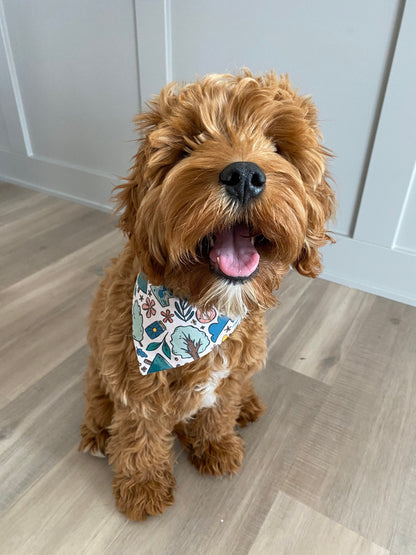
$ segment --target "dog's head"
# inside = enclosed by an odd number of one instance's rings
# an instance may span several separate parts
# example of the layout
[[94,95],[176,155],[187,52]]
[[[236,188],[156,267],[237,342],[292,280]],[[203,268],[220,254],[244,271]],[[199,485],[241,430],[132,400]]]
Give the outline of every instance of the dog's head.
[[304,275],[315,277],[321,270],[318,248],[330,240],[324,226],[334,211],[334,196],[326,178],[326,159],[329,153],[321,144],[316,109],[309,97],[300,96],[291,87],[288,78],[278,78],[272,73],[255,78],[247,71],[240,75],[212,75],[181,88],[176,84],[168,85],[151,103],[147,112],[138,116],[136,120],[143,137],[129,178],[116,189],[117,209],[122,211],[119,225],[132,241],[141,269],[153,284],[164,284],[179,294],[189,296],[192,303],[206,309],[214,305],[221,311],[235,316],[257,306],[268,307],[274,303],[273,290],[278,288],[282,276],[291,265]]

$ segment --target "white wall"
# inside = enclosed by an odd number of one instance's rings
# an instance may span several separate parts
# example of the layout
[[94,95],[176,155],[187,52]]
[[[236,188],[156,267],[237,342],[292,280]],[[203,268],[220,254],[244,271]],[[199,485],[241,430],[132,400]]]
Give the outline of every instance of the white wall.
[[10,181],[41,187],[91,203],[108,207],[108,199],[112,185],[118,182],[118,176],[126,174],[136,145],[129,143],[135,137],[131,120],[139,108],[139,101],[134,6],[131,1],[72,0],[4,0],[0,5],[0,17],[3,39],[0,45],[0,174]]
[[310,93],[319,107],[325,142],[337,154],[332,166],[340,209],[335,227],[339,244],[325,250],[325,277],[416,305],[416,186],[413,172],[416,121],[413,102],[416,59],[416,3],[402,0],[352,0],[343,3],[330,0],[226,0],[70,0],[0,0],[1,43],[0,50],[0,178],[21,184],[40,188],[106,208],[111,187],[127,172],[135,146],[131,120],[141,104],[170,80],[189,80],[209,72],[233,71],[246,65],[256,72],[272,69],[290,74],[292,81],[303,93]]

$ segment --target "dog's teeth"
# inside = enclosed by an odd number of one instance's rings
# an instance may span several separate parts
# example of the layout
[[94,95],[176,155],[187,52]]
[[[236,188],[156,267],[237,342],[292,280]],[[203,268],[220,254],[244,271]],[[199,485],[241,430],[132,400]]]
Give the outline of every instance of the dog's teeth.
[[255,241],[255,237],[253,235],[250,239],[252,245],[254,245]]
[[218,266],[219,264],[219,256],[218,255],[216,259]]

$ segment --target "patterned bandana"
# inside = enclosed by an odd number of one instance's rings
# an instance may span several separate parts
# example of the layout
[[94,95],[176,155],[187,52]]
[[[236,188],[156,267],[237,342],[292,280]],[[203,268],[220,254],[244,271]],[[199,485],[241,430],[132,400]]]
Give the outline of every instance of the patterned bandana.
[[132,312],[133,338],[140,369],[143,375],[175,367],[182,366],[207,354],[228,337],[236,329],[242,318],[233,320],[224,315],[218,314],[214,308],[207,313],[203,313],[198,309],[189,304],[187,300],[173,296],[172,292],[163,286],[154,286],[149,283],[144,275],[139,272],[134,290]]

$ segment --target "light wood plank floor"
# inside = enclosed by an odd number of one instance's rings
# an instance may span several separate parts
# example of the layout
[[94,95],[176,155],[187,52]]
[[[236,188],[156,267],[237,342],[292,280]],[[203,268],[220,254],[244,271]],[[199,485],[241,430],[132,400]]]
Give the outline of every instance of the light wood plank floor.
[[269,313],[269,357],[266,369],[257,376],[257,388],[269,408],[263,419],[240,432],[246,443],[246,458],[241,472],[234,478],[218,479],[200,476],[187,460],[180,446],[176,445],[177,503],[163,515],[141,523],[128,522],[114,507],[111,489],[111,472],[106,461],[76,452],[83,411],[82,379],[88,351],[85,340],[88,309],[103,267],[118,251],[123,242],[110,216],[79,205],[2,183],[0,191],[0,552],[7,554],[275,554],[416,554],[416,309],[321,280],[309,280],[291,273],[278,294],[281,305]]

